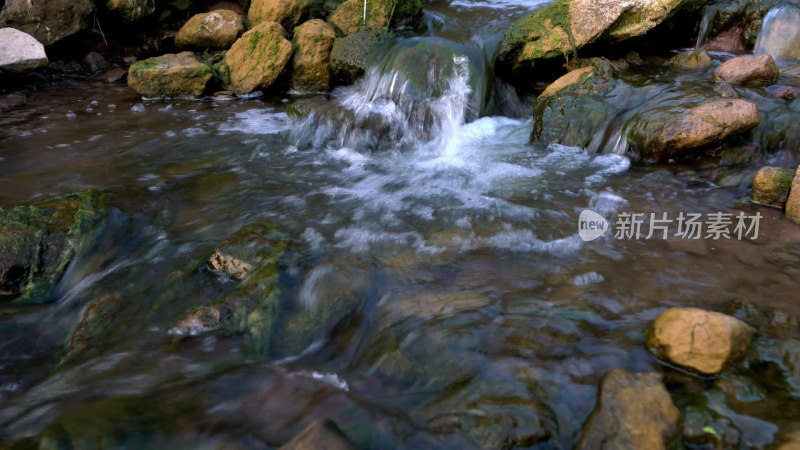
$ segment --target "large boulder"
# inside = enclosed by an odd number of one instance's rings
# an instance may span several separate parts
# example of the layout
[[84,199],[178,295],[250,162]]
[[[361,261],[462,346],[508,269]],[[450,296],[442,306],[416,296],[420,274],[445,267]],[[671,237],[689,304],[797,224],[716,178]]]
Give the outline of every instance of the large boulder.
[[20,0],[6,0],[5,4],[0,12],[0,27],[11,27],[29,34],[44,45],[50,45],[66,37],[88,28],[92,14],[95,10],[93,2],[89,0],[52,0],[42,1]]
[[314,19],[303,24],[295,29],[293,42],[295,49],[292,76],[292,88],[297,91],[304,92],[325,92],[330,90],[331,82],[331,52],[336,38],[336,34],[332,27],[322,20]]
[[232,45],[244,30],[242,16],[230,10],[216,10],[211,12],[195,15],[188,20],[175,36],[175,43],[178,48],[184,48],[203,49],[207,48],[226,49]]
[[246,94],[258,89],[266,89],[273,85],[290,60],[293,52],[292,44],[286,38],[286,31],[277,22],[263,22],[244,34],[237,40],[226,54],[223,62],[227,68],[226,73],[231,89],[240,94]]
[[685,151],[719,142],[729,136],[742,133],[759,125],[760,117],[757,105],[748,101],[737,99],[719,100],[688,108],[680,106],[657,107],[640,112],[629,126],[628,142],[640,155],[644,159],[650,161],[663,161],[675,156],[681,156]]
[[194,98],[202,96],[206,90],[209,83],[215,75],[212,69],[198,60],[192,52],[184,52],[177,54],[168,54],[136,62],[129,69],[128,85],[139,94],[147,98],[187,97]]
[[156,10],[155,0],[108,0],[106,4],[106,9],[123,22],[128,24],[136,22],[153,14]]
[[4,42],[0,49],[0,73],[25,73],[46,66],[48,61],[43,45],[34,38],[28,34],[13,28],[4,28],[0,30],[0,42]]
[[788,199],[787,199],[785,211],[787,217],[796,222],[800,223],[800,175],[800,165],[795,174]]
[[733,58],[727,61],[714,70],[711,81],[735,83],[744,83],[752,81],[772,81],[777,79],[779,75],[779,70],[773,58],[768,54],[757,56],[742,56]]
[[422,5],[421,0],[406,0],[402,1],[392,0],[370,0],[367,4],[366,24],[364,24],[364,0],[347,0],[339,6],[330,18],[330,22],[345,36],[353,34],[365,25],[367,29],[380,28],[388,28],[392,29],[418,25],[422,15]]
[[544,7],[531,13],[515,22],[505,34],[497,59],[498,68],[504,73],[511,73],[521,68],[533,66],[536,62],[568,55],[587,45],[601,40],[610,43],[614,43],[645,34],[671,16],[685,0],[557,0]]
[[307,20],[321,15],[323,0],[253,0],[248,13],[248,17],[251,27],[264,22],[277,22],[286,30],[291,31],[298,25]]
[[782,209],[787,201],[792,184],[795,175],[793,171],[778,167],[766,166],[761,168],[753,178],[752,187],[752,202],[776,207]]
[[331,66],[333,82],[337,84],[350,84],[363,75],[368,67],[370,55],[383,43],[387,42],[391,35],[383,30],[372,30],[368,31],[360,31],[343,38],[335,39],[331,54]]
[[7,209],[0,209],[0,301],[11,301],[24,304],[50,302],[55,287],[61,279],[76,253],[86,242],[108,214],[106,197],[94,190]]
[[707,311],[695,308],[671,308],[662,313],[655,321],[648,335],[647,347],[655,356],[668,362],[703,375],[716,375],[743,356],[749,347],[754,329],[734,317],[720,313]]
[[597,397],[597,403],[582,431],[577,447],[579,449],[661,449],[672,448],[678,437],[678,428],[680,413],[663,385],[660,375],[653,373],[635,373],[614,369],[603,378]]

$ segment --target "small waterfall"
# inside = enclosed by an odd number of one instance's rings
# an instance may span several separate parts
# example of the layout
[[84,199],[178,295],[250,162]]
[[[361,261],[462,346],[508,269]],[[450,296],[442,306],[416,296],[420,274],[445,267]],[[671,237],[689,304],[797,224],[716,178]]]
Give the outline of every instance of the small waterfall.
[[362,80],[353,86],[336,90],[330,103],[315,105],[295,133],[298,145],[321,146],[332,140],[333,145],[361,150],[398,147],[404,148],[436,140],[446,146],[458,132],[461,125],[478,117],[483,109],[488,88],[485,59],[480,49],[458,44],[439,38],[414,38],[398,42],[370,69]]
[[711,27],[720,9],[720,5],[709,5],[704,8],[695,47],[696,49],[701,47],[705,42]]
[[783,62],[795,61],[800,59],[800,10],[795,3],[780,3],[769,11],[765,18],[754,49],[754,54],[770,54],[776,61]]

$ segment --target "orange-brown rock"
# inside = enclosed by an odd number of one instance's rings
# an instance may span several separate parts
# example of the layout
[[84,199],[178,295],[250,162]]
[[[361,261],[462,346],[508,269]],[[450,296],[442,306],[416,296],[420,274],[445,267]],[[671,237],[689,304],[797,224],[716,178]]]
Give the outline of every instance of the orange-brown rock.
[[230,88],[239,94],[245,94],[255,90],[269,88],[277,79],[292,57],[292,44],[287,40],[285,30],[276,22],[263,22],[241,36],[226,54],[224,62],[227,67],[226,75],[229,80]]
[[779,70],[773,58],[768,54],[757,56],[742,56],[730,59],[718,67],[712,74],[712,81],[721,81],[733,83],[744,83],[752,81],[771,81],[777,79],[779,74]]
[[660,375],[653,373],[635,373],[614,369],[603,378],[597,397],[597,403],[582,431],[577,448],[583,450],[603,448],[608,449],[650,449],[654,450],[672,448],[678,435],[678,427],[680,413],[663,384]]
[[296,50],[293,58],[292,89],[302,92],[325,92],[330,90],[331,78],[331,53],[336,35],[334,29],[324,21],[318,19],[314,19],[303,24],[295,29],[293,42]]
[[695,308],[671,308],[662,313],[653,324],[647,339],[647,347],[657,357],[670,363],[704,375],[714,375],[719,373],[744,355],[751,341],[753,329],[743,322],[731,316]]

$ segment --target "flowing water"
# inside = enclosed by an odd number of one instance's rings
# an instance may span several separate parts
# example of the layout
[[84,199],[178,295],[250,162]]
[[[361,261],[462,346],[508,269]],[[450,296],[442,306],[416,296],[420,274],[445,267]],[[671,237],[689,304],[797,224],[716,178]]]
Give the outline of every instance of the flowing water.
[[800,9],[795,2],[781,2],[769,11],[765,17],[754,50],[755,54],[769,54],[779,62],[796,62],[800,57]]
[[[358,445],[376,448],[459,448],[539,445],[544,448],[569,448],[594,404],[597,382],[609,369],[664,370],[644,349],[645,328],[667,306],[713,307],[738,298],[798,315],[796,288],[800,273],[800,230],[779,212],[748,205],[746,188],[719,186],[680,166],[638,166],[605,144],[594,149],[529,144],[532,108],[490,77],[487,61],[505,23],[537,4],[487,0],[426,3],[431,36],[401,40],[358,84],[310,101],[312,113],[302,119],[286,113],[291,98],[144,102],[124,87],[90,84],[33,93],[27,105],[0,118],[0,203],[4,206],[93,187],[114,193],[115,208],[96,244],[78,255],[58,288],[58,302],[36,308],[0,307],[0,442],[34,437],[45,444],[83,447],[172,448],[264,447],[284,443],[315,418],[331,416]],[[238,337],[208,336],[179,341],[167,333],[184,312],[219,297],[219,283],[194,268],[220,242],[246,224],[265,219],[278,224],[308,249],[306,268],[288,275],[282,289],[299,308],[314,309],[345,294],[361,302],[359,318],[304,348],[278,348],[269,360],[243,354]],[[578,237],[577,216],[587,207],[612,220],[621,212],[666,213],[759,212],[763,215],[757,240],[602,239],[586,243]],[[796,404],[769,397],[743,406],[717,401],[718,408],[741,420],[744,437],[757,448],[773,441],[778,428],[792,424],[768,411]],[[77,348],[66,347],[75,328],[92,304],[107,314],[95,337]],[[464,33],[466,23],[482,34]]]

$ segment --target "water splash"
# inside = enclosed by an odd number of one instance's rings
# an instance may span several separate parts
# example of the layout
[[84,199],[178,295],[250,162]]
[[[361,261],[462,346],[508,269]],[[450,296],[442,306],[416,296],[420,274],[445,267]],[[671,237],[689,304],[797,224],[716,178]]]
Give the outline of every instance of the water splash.
[[795,4],[781,3],[769,11],[765,18],[754,49],[754,54],[769,54],[777,61],[789,62],[800,59],[800,10]]
[[445,149],[456,136],[461,125],[478,117],[483,109],[488,91],[485,58],[478,47],[461,45],[439,38],[416,38],[398,42],[378,63],[370,68],[364,78],[354,86],[339,89],[335,92],[331,103],[311,105],[308,116],[297,126],[294,135],[298,146],[322,147],[329,144],[335,148],[348,147],[359,151],[398,148],[414,148],[434,140]]

